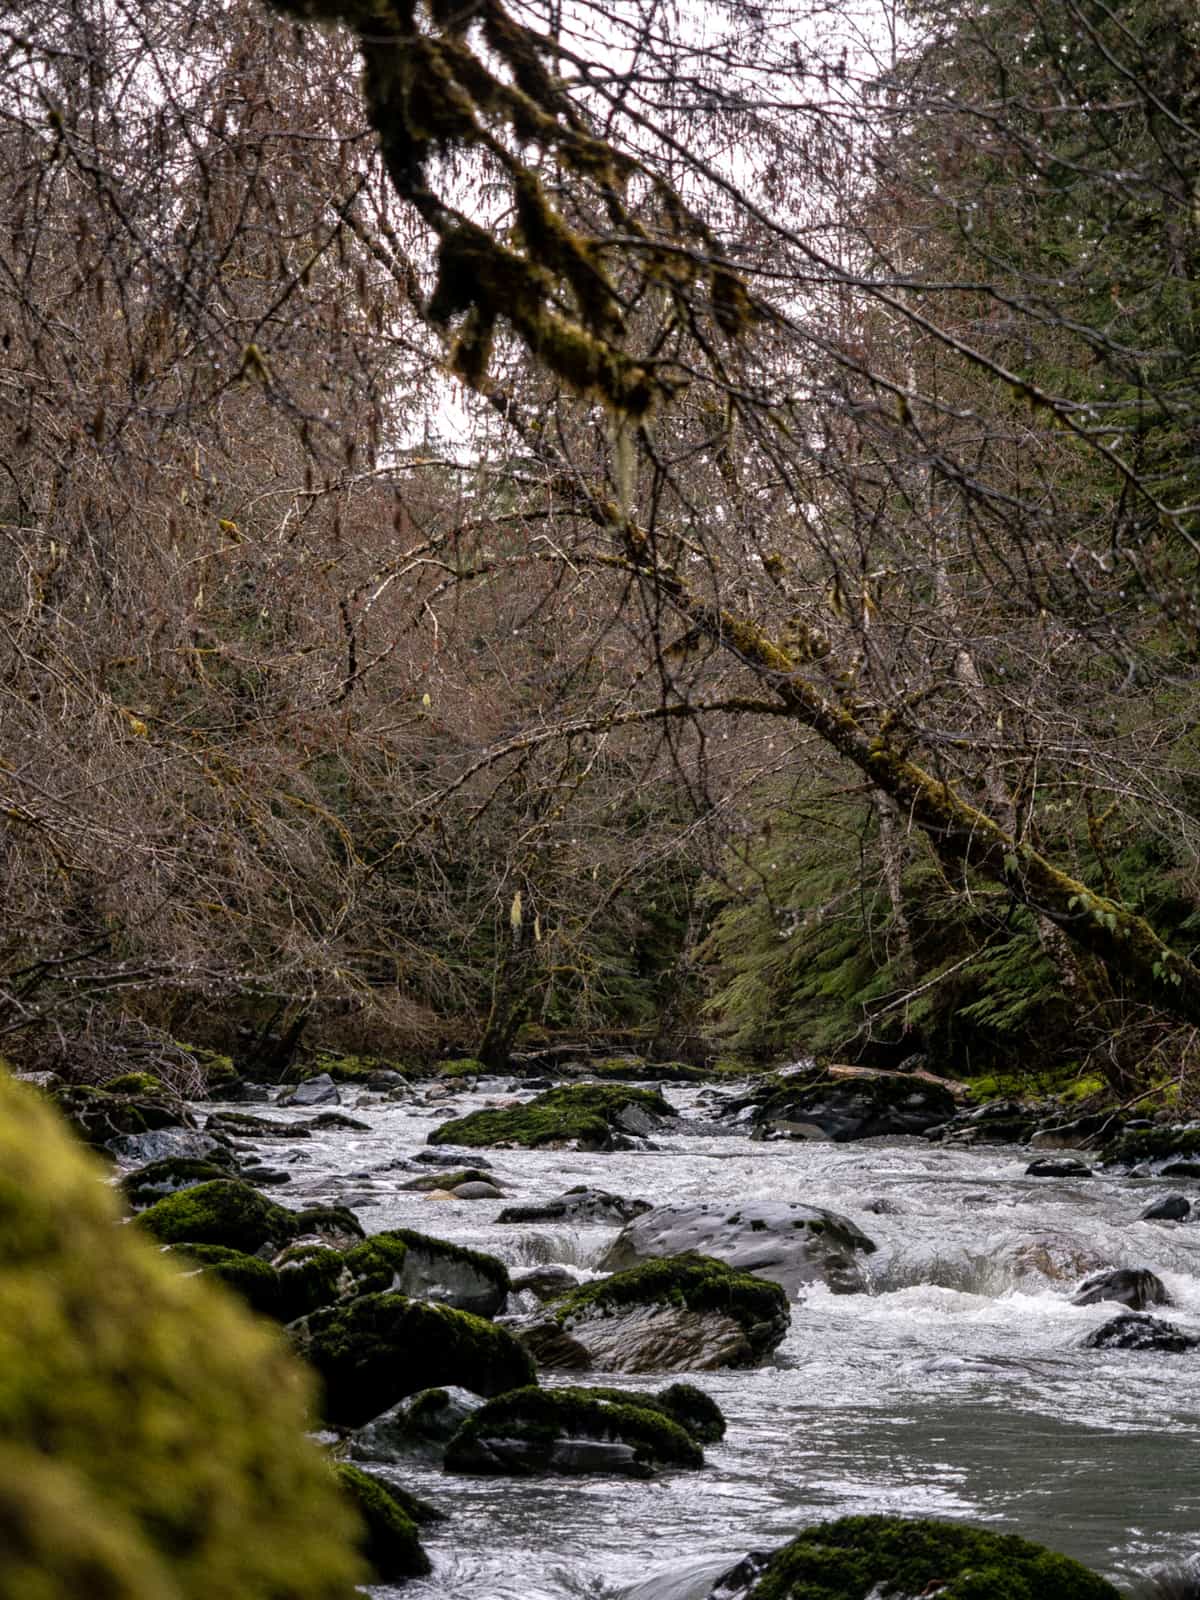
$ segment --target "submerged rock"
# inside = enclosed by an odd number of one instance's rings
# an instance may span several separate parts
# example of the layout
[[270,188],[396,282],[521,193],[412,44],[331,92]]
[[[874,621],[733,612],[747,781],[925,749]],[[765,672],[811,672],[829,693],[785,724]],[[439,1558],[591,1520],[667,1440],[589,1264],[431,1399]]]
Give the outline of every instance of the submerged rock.
[[1163,1283],[1153,1272],[1143,1268],[1126,1268],[1107,1271],[1090,1277],[1083,1282],[1072,1298],[1072,1305],[1085,1306],[1111,1301],[1122,1304],[1136,1311],[1155,1305],[1169,1305],[1173,1303]]
[[694,1251],[717,1258],[730,1266],[782,1285],[790,1297],[807,1284],[824,1283],[835,1293],[861,1292],[868,1284],[862,1258],[876,1250],[874,1242],[847,1218],[823,1209],[793,1202],[755,1200],[727,1206],[704,1204],[654,1207],[626,1226],[600,1262],[601,1270],[619,1271],[648,1260]]
[[459,1386],[446,1386],[421,1391],[399,1402],[355,1431],[348,1444],[351,1456],[360,1460],[394,1461],[410,1455],[442,1460],[446,1446],[470,1416],[485,1403],[481,1396]]
[[778,1285],[736,1270],[710,1257],[688,1254],[650,1262],[578,1288],[555,1304],[549,1321],[522,1330],[521,1336],[543,1365],[564,1370],[584,1370],[594,1367],[616,1372],[684,1371],[749,1365],[766,1357],[783,1340],[790,1322],[786,1295]]
[[1083,1348],[1098,1349],[1144,1350],[1180,1353],[1200,1347],[1200,1335],[1190,1334],[1165,1320],[1134,1312],[1119,1315],[1092,1332],[1082,1342]]
[[571,1224],[624,1224],[653,1209],[649,1202],[639,1199],[629,1199],[584,1185],[580,1185],[555,1198],[546,1201],[508,1207],[501,1211],[497,1219],[499,1223],[531,1223],[564,1222]]
[[468,1418],[446,1449],[445,1470],[470,1474],[601,1473],[648,1478],[662,1466],[697,1468],[704,1464],[703,1452],[689,1433],[662,1410],[637,1404],[637,1396],[578,1388],[541,1389],[529,1386],[490,1401]]
[[323,1379],[326,1420],[357,1427],[416,1391],[451,1383],[489,1397],[537,1381],[531,1356],[510,1333],[479,1317],[444,1306],[426,1304],[395,1293],[372,1293],[317,1311],[291,1326],[294,1343]]
[[1119,1600],[1118,1591],[1103,1578],[1069,1558],[1019,1537],[955,1523],[877,1515],[847,1517],[808,1528],[771,1555],[751,1557],[725,1574],[711,1593],[711,1600],[910,1600],[936,1596],[938,1600]]
[[121,1226],[117,1201],[100,1168],[79,1149],[47,1105],[0,1074],[0,1370],[0,1529],[0,1592],[9,1600],[44,1594],[150,1600],[211,1600],[224,1594],[250,1600],[351,1600],[364,1574],[354,1550],[354,1519],[319,1452],[305,1439],[311,1382],[272,1331],[151,1244],[137,1225]]
[[609,1149],[617,1133],[649,1131],[674,1114],[672,1108],[656,1091],[620,1085],[578,1084],[547,1091],[526,1104],[480,1110],[441,1125],[429,1135],[429,1144],[456,1144],[464,1146],[518,1145],[532,1148],[549,1144],[575,1144],[582,1148]]

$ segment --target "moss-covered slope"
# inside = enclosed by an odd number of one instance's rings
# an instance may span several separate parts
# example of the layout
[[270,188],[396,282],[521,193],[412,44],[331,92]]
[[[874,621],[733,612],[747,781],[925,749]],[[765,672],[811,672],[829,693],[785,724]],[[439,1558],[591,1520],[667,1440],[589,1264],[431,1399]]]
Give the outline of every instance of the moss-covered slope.
[[[12,1567],[0,1579],[5,1600],[76,1594],[203,1600],[226,1594],[248,1600],[350,1600],[362,1571],[354,1550],[355,1520],[324,1460],[303,1434],[310,1421],[308,1379],[278,1338],[218,1289],[182,1272],[133,1226],[120,1227],[116,1197],[44,1103],[0,1074],[0,1433],[6,1442],[0,1517],[19,1534],[27,1572],[46,1561],[58,1587],[12,1589]],[[32,1463],[27,1486],[12,1483],[14,1459]],[[54,1479],[35,1469],[51,1460]]]
[[671,1105],[656,1091],[611,1084],[579,1084],[548,1090],[523,1106],[480,1110],[442,1125],[429,1135],[429,1143],[476,1147],[505,1144],[533,1147],[558,1142],[576,1142],[586,1147],[601,1148],[609,1144],[615,1131],[620,1131],[621,1115],[635,1108],[655,1119],[673,1116]]

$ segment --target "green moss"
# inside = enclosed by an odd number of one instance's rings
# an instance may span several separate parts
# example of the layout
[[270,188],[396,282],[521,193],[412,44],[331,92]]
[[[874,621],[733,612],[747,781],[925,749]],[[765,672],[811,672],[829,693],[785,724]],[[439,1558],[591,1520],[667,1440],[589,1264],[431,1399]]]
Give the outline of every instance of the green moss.
[[139,1207],[151,1205],[168,1194],[209,1181],[223,1181],[228,1179],[228,1173],[211,1161],[179,1157],[168,1157],[148,1164],[122,1177],[119,1187],[132,1206]]
[[268,1244],[280,1245],[297,1234],[297,1215],[263,1197],[249,1185],[236,1180],[224,1179],[208,1182],[165,1197],[140,1214],[136,1223],[162,1243],[202,1243],[222,1245],[251,1254]]
[[940,1600],[1118,1600],[1117,1592],[1109,1583],[1072,1560],[1017,1537],[955,1524],[881,1516],[858,1516],[807,1529],[777,1553],[750,1592],[747,1600],[865,1600],[885,1589],[912,1595],[936,1592]]
[[167,1088],[160,1078],[150,1072],[131,1072],[106,1081],[103,1086],[105,1092],[112,1094],[141,1095],[163,1095],[167,1093]]
[[648,1081],[693,1083],[705,1081],[706,1075],[701,1069],[690,1066],[683,1062],[662,1062],[652,1063],[635,1057],[631,1058],[611,1058],[593,1063],[588,1070],[590,1075],[612,1081]]
[[275,1261],[279,1292],[279,1317],[286,1323],[339,1300],[351,1285],[346,1259],[341,1252],[321,1245],[302,1244],[288,1247]]
[[61,1114],[85,1143],[98,1148],[120,1135],[141,1133],[158,1128],[177,1125],[186,1120],[180,1102],[165,1096],[128,1096],[85,1085],[67,1085],[54,1091],[51,1097]]
[[437,1077],[451,1079],[477,1077],[486,1074],[487,1068],[476,1058],[466,1057],[443,1062],[438,1068]]
[[382,1233],[371,1237],[345,1254],[341,1259],[355,1280],[358,1293],[376,1293],[389,1291],[397,1284],[408,1253],[408,1245],[400,1231],[396,1233]]
[[[69,1595],[191,1600],[234,1594],[243,1600],[351,1600],[362,1571],[353,1549],[353,1517],[338,1496],[325,1462],[306,1439],[310,1383],[273,1331],[149,1244],[138,1226],[120,1227],[117,1201],[99,1166],[85,1157],[38,1097],[0,1077],[0,1434],[6,1442],[0,1466],[0,1525],[17,1533],[1,1535],[0,1590],[7,1600]],[[43,1576],[23,1582],[21,1562],[36,1573],[44,1558]],[[105,1568],[116,1574],[108,1590],[99,1584]],[[23,1460],[30,1466],[27,1480],[12,1475]],[[62,1582],[47,1590],[49,1574]]]
[[1200,1127],[1193,1126],[1187,1127],[1169,1126],[1134,1129],[1124,1133],[1105,1147],[1102,1158],[1105,1163],[1133,1164],[1137,1162],[1175,1157],[1189,1158],[1200,1155]]
[[564,1329],[594,1317],[611,1315],[626,1305],[659,1304],[682,1306],[696,1313],[715,1312],[730,1318],[743,1328],[756,1354],[777,1344],[779,1331],[790,1320],[787,1295],[780,1285],[736,1270],[715,1259],[692,1252],[653,1260],[577,1288],[552,1306],[553,1317]]
[[333,1422],[358,1427],[411,1393],[440,1385],[458,1385],[487,1396],[537,1381],[529,1352],[509,1333],[478,1317],[442,1306],[418,1302],[393,1292],[362,1295],[349,1303],[317,1311],[292,1329],[298,1347],[324,1379],[326,1417]]
[[293,1222],[291,1237],[299,1237],[303,1235],[316,1235],[340,1249],[351,1247],[354,1242],[365,1238],[364,1229],[356,1216],[349,1208],[338,1206],[315,1206],[288,1214]]
[[638,1397],[611,1390],[565,1387],[548,1390],[528,1386],[500,1396],[470,1415],[446,1449],[446,1471],[511,1470],[477,1447],[488,1439],[519,1440],[529,1448],[517,1471],[547,1470],[556,1441],[574,1438],[618,1442],[633,1446],[635,1462],[648,1471],[658,1466],[700,1467],[705,1463],[701,1449],[688,1432],[659,1408],[637,1404]]
[[583,1389],[577,1387],[574,1392],[585,1393],[595,1399],[651,1411],[668,1418],[681,1427],[699,1444],[720,1442],[726,1431],[725,1418],[715,1401],[703,1391],[690,1383],[676,1383],[656,1394],[590,1385]]
[[429,1143],[479,1147],[505,1143],[534,1147],[550,1143],[575,1141],[584,1146],[602,1147],[609,1143],[620,1111],[632,1105],[658,1116],[672,1116],[672,1107],[655,1091],[618,1085],[582,1084],[548,1090],[524,1106],[477,1111],[442,1125],[429,1135]]
[[340,1462],[334,1469],[338,1483],[357,1508],[364,1527],[362,1551],[378,1582],[386,1584],[428,1574],[432,1567],[421,1545],[415,1522],[392,1489],[358,1467]]
[[193,1261],[245,1301],[256,1312],[273,1317],[280,1317],[281,1300],[279,1276],[274,1267],[260,1258],[224,1246],[199,1244],[178,1248],[181,1258]]

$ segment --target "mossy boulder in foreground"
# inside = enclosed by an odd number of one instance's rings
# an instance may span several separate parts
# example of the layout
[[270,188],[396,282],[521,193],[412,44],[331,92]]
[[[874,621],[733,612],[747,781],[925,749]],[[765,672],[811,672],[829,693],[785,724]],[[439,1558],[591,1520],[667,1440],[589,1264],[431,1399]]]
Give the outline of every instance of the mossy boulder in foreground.
[[543,1366],[583,1370],[593,1367],[619,1372],[683,1371],[749,1365],[769,1355],[786,1336],[790,1316],[786,1294],[779,1285],[733,1269],[718,1260],[698,1254],[685,1254],[649,1262],[575,1289],[551,1307],[552,1323],[534,1326],[523,1337]]
[[575,1143],[586,1148],[601,1149],[610,1146],[616,1133],[647,1131],[651,1124],[674,1114],[668,1102],[656,1091],[619,1084],[579,1084],[548,1090],[522,1106],[479,1110],[440,1126],[429,1135],[428,1143],[476,1147],[506,1144],[533,1147],[556,1143]]
[[342,1463],[334,1469],[339,1483],[358,1508],[364,1530],[361,1549],[377,1581],[386,1584],[430,1573],[431,1565],[421,1545],[415,1522],[399,1495],[373,1476],[350,1464]]
[[446,1471],[473,1474],[600,1473],[649,1478],[659,1466],[697,1468],[704,1464],[703,1452],[688,1432],[660,1409],[637,1404],[638,1396],[576,1388],[543,1389],[528,1386],[490,1401],[467,1419],[446,1450]]
[[452,1383],[489,1397],[536,1382],[535,1366],[526,1350],[511,1334],[478,1317],[443,1306],[421,1303],[395,1293],[375,1293],[317,1311],[293,1326],[292,1333],[298,1348],[324,1380],[325,1416],[330,1422],[358,1427],[416,1391]]
[[143,1600],[210,1600],[222,1594],[249,1600],[351,1600],[363,1572],[355,1550],[356,1522],[322,1456],[303,1435],[309,1420],[310,1382],[276,1335],[249,1317],[234,1301],[157,1251],[134,1225],[120,1227],[116,1197],[44,1103],[0,1074],[0,1435],[6,1440],[0,1465],[0,1593],[4,1600],[61,1600],[78,1595]]
[[1118,1591],[1105,1580],[1073,1560],[1016,1536],[955,1524],[885,1516],[858,1516],[808,1528],[774,1554],[738,1587],[719,1586],[722,1600],[879,1600],[916,1600],[919,1596],[936,1594],[939,1600],[1118,1600]]

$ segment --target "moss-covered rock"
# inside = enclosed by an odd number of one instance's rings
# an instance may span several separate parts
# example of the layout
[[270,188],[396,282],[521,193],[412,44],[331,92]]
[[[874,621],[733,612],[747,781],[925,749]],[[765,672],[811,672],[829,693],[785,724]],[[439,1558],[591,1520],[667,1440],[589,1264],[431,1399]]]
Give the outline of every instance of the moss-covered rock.
[[338,1495],[326,1463],[302,1434],[308,1421],[309,1381],[275,1334],[246,1315],[234,1300],[153,1248],[136,1226],[120,1227],[116,1196],[38,1097],[0,1077],[0,1434],[5,1442],[3,1528],[0,1591],[9,1600],[82,1594],[136,1600],[211,1600],[219,1594],[254,1600],[351,1600],[362,1571],[354,1549],[354,1517]]
[[697,1468],[705,1464],[701,1449],[688,1432],[659,1408],[637,1404],[638,1397],[615,1391],[564,1387],[548,1390],[529,1386],[491,1400],[469,1417],[446,1449],[445,1470],[469,1474],[606,1473],[647,1478],[662,1466]]
[[651,1062],[638,1057],[623,1057],[601,1060],[590,1064],[587,1069],[588,1074],[604,1081],[629,1081],[695,1083],[706,1081],[708,1075],[700,1069],[680,1061],[668,1062]]
[[445,1061],[439,1064],[437,1070],[437,1077],[449,1079],[474,1078],[487,1074],[488,1068],[476,1058],[464,1057]]
[[278,1290],[278,1314],[283,1321],[289,1322],[307,1315],[317,1309],[334,1303],[354,1290],[354,1276],[347,1266],[346,1256],[340,1251],[318,1243],[302,1243],[288,1246],[275,1257],[272,1264],[277,1276]]
[[590,1385],[574,1392],[584,1393],[596,1399],[653,1411],[668,1418],[684,1429],[698,1444],[720,1442],[726,1431],[725,1418],[716,1402],[696,1385],[678,1382],[657,1393],[651,1393]]
[[37,1450],[5,1448],[0,1451],[0,1600],[67,1600],[71,1597],[101,1597],[105,1600],[179,1600],[180,1593],[165,1565],[133,1522],[114,1518],[110,1507],[94,1498],[79,1477],[47,1460]]
[[1189,1124],[1129,1129],[1105,1146],[1102,1155],[1103,1165],[1134,1165],[1144,1162],[1155,1163],[1178,1159],[1200,1158],[1200,1126]]
[[355,1459],[393,1462],[406,1456],[420,1456],[441,1461],[447,1444],[469,1416],[485,1402],[472,1392],[456,1386],[417,1391],[355,1431],[349,1442],[349,1452]]
[[86,1085],[71,1084],[55,1090],[51,1097],[60,1112],[83,1142],[96,1149],[102,1149],[111,1141],[124,1135],[144,1133],[155,1129],[176,1126],[194,1126],[194,1120],[180,1101],[169,1094],[126,1094]]
[[674,1371],[748,1365],[764,1358],[782,1341],[790,1322],[787,1297],[780,1285],[735,1270],[712,1258],[691,1253],[655,1260],[576,1289],[551,1306],[551,1323],[526,1331],[525,1341],[545,1366],[582,1369],[593,1367],[622,1372]]
[[324,1380],[324,1411],[329,1422],[358,1427],[417,1390],[453,1383],[489,1397],[537,1381],[531,1356],[511,1334],[478,1317],[443,1306],[425,1304],[392,1292],[363,1295],[345,1304],[318,1310],[292,1327],[295,1343]]
[[258,1257],[219,1245],[196,1244],[177,1248],[181,1261],[191,1261],[218,1280],[241,1298],[257,1313],[277,1318],[282,1318],[280,1283],[278,1274],[272,1265]]
[[277,1249],[297,1234],[297,1215],[265,1198],[249,1185],[232,1179],[219,1179],[179,1191],[154,1203],[137,1218],[138,1225],[164,1244],[189,1243],[215,1244],[254,1255],[267,1244]]
[[311,1129],[303,1123],[287,1122],[238,1111],[212,1112],[206,1119],[205,1128],[210,1133],[257,1140],[273,1138],[293,1140],[312,1138]]
[[217,1163],[205,1160],[180,1157],[168,1157],[150,1163],[128,1174],[120,1180],[119,1188],[133,1208],[142,1209],[169,1195],[208,1182],[229,1180],[229,1172]]
[[902,1600],[935,1593],[939,1600],[1118,1600],[1118,1592],[1107,1581],[1070,1559],[1016,1536],[956,1524],[883,1516],[856,1516],[807,1529],[771,1557],[761,1575],[737,1593],[737,1600],[866,1600],[883,1594]]
[[136,1071],[127,1073],[106,1081],[103,1085],[104,1091],[111,1094],[160,1097],[168,1095],[169,1091],[161,1079],[153,1073]]
[[432,1567],[421,1545],[416,1524],[393,1490],[371,1475],[350,1464],[340,1462],[334,1470],[342,1490],[354,1503],[362,1520],[364,1531],[361,1549],[378,1582],[386,1584],[428,1574]]
[[490,1172],[477,1168],[461,1168],[452,1170],[429,1173],[403,1183],[398,1186],[402,1191],[431,1192],[437,1190],[451,1191],[464,1183],[493,1182]]
[[432,1300],[485,1317],[496,1316],[503,1308],[511,1286],[508,1271],[499,1258],[409,1229],[396,1229],[374,1235],[348,1253],[345,1262],[365,1293],[393,1290],[414,1298]]
[[349,1250],[365,1237],[365,1230],[353,1211],[343,1206],[314,1206],[290,1214],[293,1219],[293,1237],[315,1239],[336,1250]]
[[439,1126],[429,1137],[428,1143],[478,1147],[504,1144],[534,1147],[555,1143],[575,1143],[586,1148],[600,1149],[608,1147],[630,1113],[640,1112],[652,1119],[671,1117],[673,1108],[656,1091],[612,1084],[577,1084],[545,1091],[523,1106],[480,1110]]

